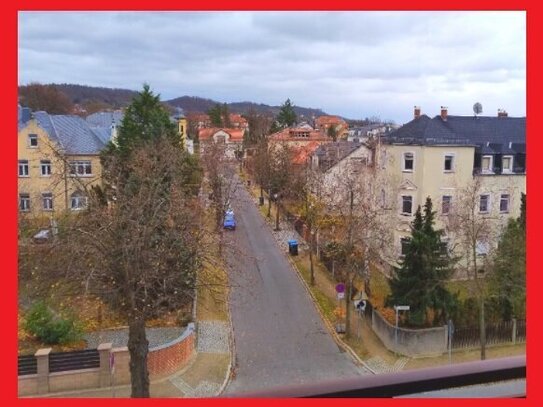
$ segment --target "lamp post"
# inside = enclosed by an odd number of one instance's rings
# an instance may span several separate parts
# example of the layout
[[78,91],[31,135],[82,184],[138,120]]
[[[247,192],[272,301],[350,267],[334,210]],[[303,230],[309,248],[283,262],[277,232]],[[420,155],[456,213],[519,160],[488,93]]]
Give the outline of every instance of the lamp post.
[[395,315],[395,349],[396,353],[398,353],[397,349],[398,343],[398,331],[399,315],[399,311],[408,311],[410,310],[410,306],[406,305],[394,305]]

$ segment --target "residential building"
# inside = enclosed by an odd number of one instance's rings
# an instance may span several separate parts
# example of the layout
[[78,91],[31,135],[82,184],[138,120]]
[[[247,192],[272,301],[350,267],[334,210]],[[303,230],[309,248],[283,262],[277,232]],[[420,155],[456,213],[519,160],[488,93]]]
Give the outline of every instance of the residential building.
[[387,134],[377,146],[378,166],[395,186],[396,212],[396,225],[394,229],[396,252],[401,257],[403,243],[410,235],[410,226],[417,207],[424,204],[427,197],[431,197],[436,211],[437,227],[444,228],[450,245],[454,246],[454,234],[450,228],[449,217],[460,203],[461,196],[470,185],[478,186],[479,215],[488,219],[496,233],[493,242],[481,242],[479,251],[482,256],[496,244],[498,237],[507,220],[520,215],[521,193],[526,193],[526,164],[525,117],[509,117],[505,111],[499,111],[497,116],[449,116],[447,107],[442,107],[439,115],[432,118],[422,114],[419,107],[415,107],[414,119],[397,130]]
[[326,116],[319,116],[315,121],[315,128],[321,132],[325,135],[329,135],[332,128],[337,139],[346,139],[347,137],[349,128],[347,123],[342,119],[337,116],[324,115]]
[[81,117],[69,115],[50,115],[45,112],[35,112],[31,117],[29,109],[19,107],[18,136],[18,193],[19,209],[22,214],[28,214],[35,218],[52,218],[65,211],[78,211],[86,206],[89,187],[100,183],[102,171],[98,154],[112,136],[111,128],[93,128]]
[[227,158],[232,159],[236,158],[237,154],[237,151],[242,151],[243,141],[245,130],[237,128],[204,128],[199,130],[198,135],[200,146],[200,152],[204,153],[207,144],[212,142],[217,143],[225,143],[225,154]]

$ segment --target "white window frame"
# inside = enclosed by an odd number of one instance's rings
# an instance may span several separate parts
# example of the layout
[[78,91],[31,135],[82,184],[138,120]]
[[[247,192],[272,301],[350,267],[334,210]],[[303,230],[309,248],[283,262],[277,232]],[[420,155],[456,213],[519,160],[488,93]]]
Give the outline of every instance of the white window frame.
[[[28,147],[31,148],[38,148],[38,136],[39,135],[31,133],[33,134],[28,134]],[[33,140],[35,140],[35,145],[32,145]]]
[[29,212],[30,210],[30,203],[31,205],[30,199],[30,195],[26,193],[20,193],[19,196],[19,210],[22,212]]
[[[453,199],[452,195],[442,195],[442,199],[441,212],[442,215],[449,215],[451,210],[452,204],[452,199]],[[444,210],[445,198],[448,198],[448,207],[446,213]]]
[[86,209],[86,208],[88,204],[88,197],[83,194],[84,193],[78,192],[80,193],[76,192],[70,196],[70,209],[73,211],[77,211],[81,210]]
[[18,176],[21,177],[26,178],[30,176],[29,173],[29,161],[27,160],[18,160]]
[[[406,216],[412,216],[413,214],[413,204],[414,204],[412,195],[401,195],[401,215]],[[404,205],[405,199],[403,198],[410,198],[411,202],[411,212],[405,212],[404,209]]]
[[[489,193],[483,193],[479,195],[479,213],[483,214],[487,214],[490,213],[491,209],[491,197]],[[481,208],[481,200],[483,196],[486,196],[487,198],[487,204],[486,211],[482,211]]]
[[[509,174],[513,172],[514,155],[504,155],[502,158],[502,173]],[[504,167],[503,165],[504,159],[510,159],[510,164],[508,168]]]
[[53,211],[53,197],[52,193],[48,192],[44,192],[43,194],[42,192],[42,209],[45,211]]
[[[407,151],[409,152],[404,152],[402,155],[402,171],[411,173],[414,172],[415,164],[415,153],[413,152]],[[411,155],[412,164],[412,168],[411,169],[407,169],[405,163],[406,165],[406,158],[407,155]]]
[[[444,164],[443,171],[446,173],[451,173],[455,171],[455,154],[453,153],[445,153],[444,156]],[[451,168],[446,170],[445,165],[446,162],[449,157],[451,158]]]
[[[50,160],[41,160],[40,163],[40,173],[42,177],[50,177],[52,172],[52,165]],[[44,172],[45,169],[45,174]]]
[[[511,196],[509,193],[503,193],[501,194],[500,195],[500,200],[499,207],[500,213],[505,214],[503,213],[508,213],[510,212]],[[502,202],[505,201],[507,202],[507,206],[505,210],[502,210]],[[506,197],[506,199],[503,198]]]
[[[89,177],[93,175],[92,170],[92,160],[74,160],[69,162],[69,166],[70,176],[75,177],[77,176],[82,177]],[[89,170],[89,172],[86,171],[87,167]]]
[[[494,173],[493,168],[493,156],[491,155],[483,155],[481,159],[481,172],[484,174],[492,174]],[[485,158],[488,158],[489,160],[490,166],[489,164],[489,169],[485,169],[483,165]]]

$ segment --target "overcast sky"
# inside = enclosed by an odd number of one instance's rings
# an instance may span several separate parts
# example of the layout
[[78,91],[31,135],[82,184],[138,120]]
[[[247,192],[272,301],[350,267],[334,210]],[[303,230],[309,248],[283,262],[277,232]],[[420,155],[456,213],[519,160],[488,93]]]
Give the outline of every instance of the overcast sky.
[[165,100],[184,95],[206,97],[222,102],[249,101],[279,106],[288,97],[295,105],[317,108],[352,119],[374,116],[402,123],[412,119],[414,105],[420,105],[423,113],[433,116],[439,113],[440,105],[448,106],[450,114],[471,115],[474,102],[482,102],[484,115],[495,115],[498,108],[505,108],[511,116],[524,116],[526,105],[526,28],[524,12],[439,12],[183,12],[20,12],[19,17],[19,84],[39,83],[71,83],[139,90],[145,81]]

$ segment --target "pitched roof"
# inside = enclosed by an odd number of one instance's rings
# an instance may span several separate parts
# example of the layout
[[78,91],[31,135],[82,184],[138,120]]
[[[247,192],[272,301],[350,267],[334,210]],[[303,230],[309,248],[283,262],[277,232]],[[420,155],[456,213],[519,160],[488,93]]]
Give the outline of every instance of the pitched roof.
[[222,131],[230,135],[230,141],[239,142],[243,141],[243,137],[245,130],[238,128],[204,128],[199,130],[198,137],[200,141],[207,140],[211,139],[217,132]]
[[301,146],[293,149],[293,155],[292,162],[293,164],[302,165],[307,163],[312,154],[318,149],[321,144],[317,141],[313,141]]
[[90,115],[86,117],[86,121],[88,122],[91,127],[96,127],[109,128],[113,124],[120,126],[122,121],[124,117],[124,113],[119,110],[111,112],[97,112]]
[[330,168],[362,146],[362,144],[358,142],[340,141],[331,143],[323,144],[318,147],[314,153],[319,159],[319,167],[325,170]]
[[334,124],[336,125],[343,124],[341,125],[346,125],[347,123],[342,119],[337,116],[325,115],[323,116],[319,116],[316,120],[316,124],[317,126]]
[[471,146],[476,146],[481,152],[496,153],[502,153],[508,151],[525,152],[525,118],[503,117],[495,117],[447,116],[447,120],[443,120],[439,115],[431,119],[427,115],[422,115],[418,119],[414,119],[398,129],[390,133],[383,138],[385,142],[393,144],[438,145],[445,144]]
[[92,129],[87,122],[78,116],[66,115],[50,115],[45,112],[42,111],[34,113],[34,117],[40,126],[48,133],[52,140],[59,144],[68,154],[98,154],[105,145],[107,143],[101,139],[107,136],[102,133],[98,134],[97,131]]
[[306,128],[294,127],[296,128],[286,128],[269,136],[269,139],[273,141],[325,141],[327,142],[332,140],[329,137],[323,134],[322,132]]

